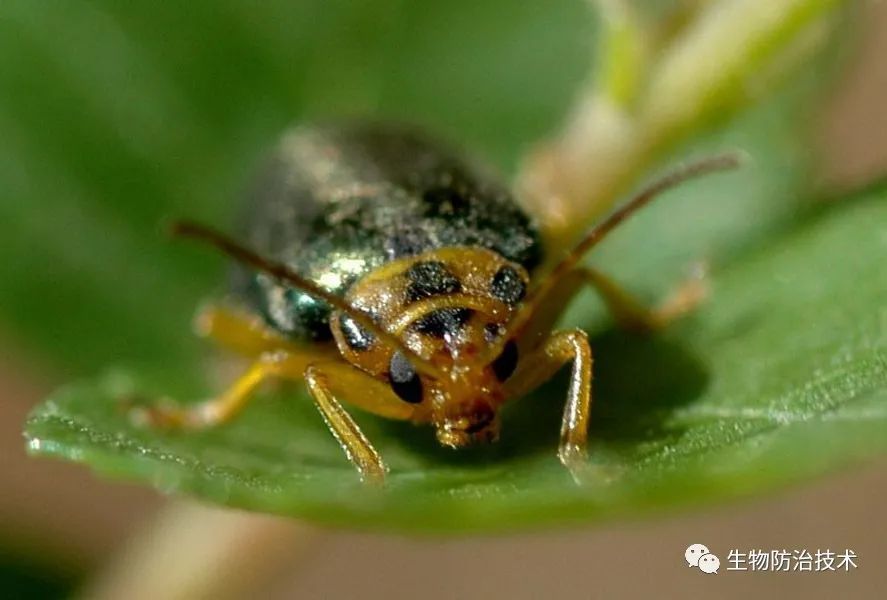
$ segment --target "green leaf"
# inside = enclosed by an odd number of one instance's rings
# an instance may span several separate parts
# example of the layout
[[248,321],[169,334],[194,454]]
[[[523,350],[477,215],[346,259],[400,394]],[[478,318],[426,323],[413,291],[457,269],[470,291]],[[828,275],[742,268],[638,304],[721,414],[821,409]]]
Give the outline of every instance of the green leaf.
[[81,461],[106,474],[138,479],[165,491],[185,492],[228,505],[349,525],[452,532],[503,529],[584,520],[741,495],[802,479],[887,450],[887,305],[887,281],[882,274],[887,238],[871,226],[887,222],[887,188],[818,212],[714,274],[714,297],[687,321],[658,337],[640,339],[605,330],[592,340],[596,355],[591,460],[598,474],[582,486],[575,485],[555,457],[565,381],[556,381],[510,407],[503,424],[503,440],[497,445],[457,453],[436,447],[431,430],[385,422],[363,414],[357,417],[393,469],[384,491],[363,486],[301,391],[264,396],[237,422],[210,432],[162,435],[129,427],[115,399],[132,388],[149,394],[156,391],[120,374],[64,388],[34,413],[26,428],[31,452]]

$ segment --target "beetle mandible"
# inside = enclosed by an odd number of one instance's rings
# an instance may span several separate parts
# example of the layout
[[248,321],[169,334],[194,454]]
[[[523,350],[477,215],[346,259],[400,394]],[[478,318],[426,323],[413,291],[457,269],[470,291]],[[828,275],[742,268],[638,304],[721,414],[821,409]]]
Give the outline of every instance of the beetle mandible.
[[286,133],[257,179],[246,206],[246,245],[190,221],[174,224],[174,234],[209,242],[238,263],[231,301],[205,306],[197,315],[197,332],[254,361],[246,373],[217,398],[192,406],[159,405],[140,411],[142,419],[154,424],[197,429],[226,422],[242,410],[258,386],[267,379],[304,380],[323,419],[364,481],[381,482],[388,469],[382,458],[346,410],[343,402],[386,418],[433,424],[439,443],[454,448],[498,438],[500,406],[533,390],[569,362],[572,367],[558,450],[559,459],[578,480],[585,464],[591,400],[592,350],[584,330],[553,331],[555,324],[576,293],[587,284],[597,290],[622,326],[651,330],[688,311],[700,299],[699,286],[689,283],[657,309],[646,309],[603,273],[580,264],[586,253],[625,219],[663,191],[696,176],[735,167],[738,159],[730,154],[706,158],[677,169],[646,187],[593,227],[573,248],[543,247],[543,240],[558,240],[557,232],[540,231],[533,216],[526,214],[507,187],[441,143],[402,125],[354,124],[341,126],[300,126]]

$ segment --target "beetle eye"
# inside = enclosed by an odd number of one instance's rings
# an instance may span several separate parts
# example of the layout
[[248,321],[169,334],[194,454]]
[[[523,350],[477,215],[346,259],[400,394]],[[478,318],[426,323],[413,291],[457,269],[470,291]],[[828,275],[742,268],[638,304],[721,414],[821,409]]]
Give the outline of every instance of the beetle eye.
[[491,365],[494,373],[499,381],[503,382],[509,378],[514,372],[518,363],[518,350],[517,345],[514,340],[508,340],[499,356],[495,359]]
[[421,402],[423,397],[422,383],[414,367],[404,355],[399,351],[395,351],[391,358],[389,366],[389,378],[392,391],[399,397],[406,402],[414,404]]

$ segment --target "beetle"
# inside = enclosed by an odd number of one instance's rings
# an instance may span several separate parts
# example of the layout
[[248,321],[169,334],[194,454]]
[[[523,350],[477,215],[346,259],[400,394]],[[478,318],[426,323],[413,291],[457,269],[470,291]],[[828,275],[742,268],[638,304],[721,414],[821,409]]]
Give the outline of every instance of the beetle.
[[536,219],[522,208],[506,185],[446,145],[408,127],[384,124],[298,126],[285,134],[256,179],[245,208],[245,244],[194,222],[176,222],[173,234],[206,242],[236,260],[230,301],[205,306],[195,319],[197,332],[254,361],[246,373],[219,397],[192,406],[158,405],[141,410],[139,419],[157,425],[199,429],[229,421],[245,407],[259,385],[269,379],[303,380],[328,427],[364,481],[382,482],[389,468],[346,410],[343,402],[382,417],[433,425],[439,443],[454,448],[498,439],[500,409],[507,401],[523,396],[572,362],[558,452],[559,459],[579,481],[585,465],[591,399],[592,353],[587,334],[579,329],[555,331],[554,326],[574,295],[587,284],[597,290],[621,325],[651,330],[688,311],[700,298],[700,287],[690,282],[658,309],[646,309],[601,272],[579,264],[586,253],[618,225],[661,192],[693,177],[737,166],[735,155],[719,155],[688,164],[651,183],[595,226],[572,249],[554,248],[557,232],[541,231]]

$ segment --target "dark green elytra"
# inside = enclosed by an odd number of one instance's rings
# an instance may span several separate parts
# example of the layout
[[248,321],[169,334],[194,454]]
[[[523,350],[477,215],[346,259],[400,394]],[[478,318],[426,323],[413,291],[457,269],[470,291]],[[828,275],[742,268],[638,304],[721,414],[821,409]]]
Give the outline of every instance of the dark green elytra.
[[[285,263],[292,269],[335,294],[343,295],[354,282],[386,262],[447,246],[481,246],[531,270],[542,260],[538,231],[514,199],[507,187],[448,147],[404,126],[364,124],[300,127],[286,133],[253,184],[246,207],[246,234],[249,244],[262,255]],[[329,306],[300,291],[282,287],[264,275],[237,270],[235,290],[277,330],[294,339],[330,340]],[[410,292],[418,298],[457,287],[435,263],[418,263]],[[372,337],[355,325],[342,328],[355,347],[366,347]],[[500,292],[512,301],[523,294],[506,275]]]

